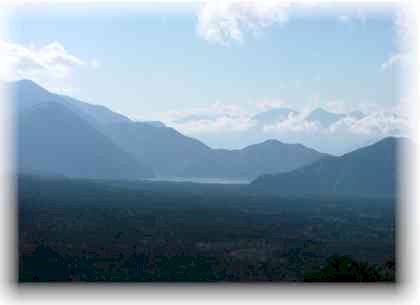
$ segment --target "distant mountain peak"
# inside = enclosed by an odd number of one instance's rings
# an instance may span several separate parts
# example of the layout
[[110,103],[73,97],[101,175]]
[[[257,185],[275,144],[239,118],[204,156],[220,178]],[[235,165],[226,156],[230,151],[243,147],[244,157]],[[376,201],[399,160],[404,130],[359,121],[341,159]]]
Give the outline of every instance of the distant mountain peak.
[[58,94],[50,92],[32,80],[26,79],[21,80],[10,83],[13,98],[12,99],[15,104],[18,114],[45,103],[53,101],[66,105],[66,107],[77,113],[91,124],[107,124],[112,122],[121,121],[127,122],[131,121],[128,117],[110,110],[110,109],[103,105],[87,103],[69,96]]
[[350,111],[349,116],[357,119],[361,119],[367,115],[363,112],[359,110],[356,110],[351,112]]
[[321,107],[320,107],[313,109],[311,112],[311,114],[326,114],[341,115],[345,115],[342,113],[340,113],[332,111],[327,110]]
[[21,79],[16,81],[10,82],[18,85],[31,86],[33,86],[41,88],[45,90],[44,88],[43,88],[35,82],[33,80],[27,79]]
[[139,123],[142,123],[153,127],[157,127],[159,128],[163,127],[167,127],[163,122],[159,121],[142,121]]
[[105,135],[93,126],[75,111],[62,102],[50,100],[35,104],[30,108],[22,112],[17,124],[17,149],[18,171],[27,173],[38,172],[47,174],[62,175],[70,177],[104,179],[124,179],[135,180],[153,176],[153,170],[119,147]]
[[317,122],[326,127],[336,122],[342,118],[346,116],[345,114],[332,112],[326,110],[322,108],[316,108],[311,112],[307,115],[306,119],[310,121],[313,121]]
[[260,144],[285,144],[280,141],[276,139],[268,139],[264,141]]
[[252,117],[252,119],[257,121],[262,124],[266,124],[277,123],[286,120],[290,114],[291,114],[295,115],[299,113],[297,111],[290,108],[284,107],[278,107],[276,108],[272,108],[268,110],[258,113]]
[[36,92],[44,94],[46,94],[50,93],[49,91],[30,79],[23,79],[15,81],[9,83],[9,85],[13,88],[11,89],[18,90],[28,92]]

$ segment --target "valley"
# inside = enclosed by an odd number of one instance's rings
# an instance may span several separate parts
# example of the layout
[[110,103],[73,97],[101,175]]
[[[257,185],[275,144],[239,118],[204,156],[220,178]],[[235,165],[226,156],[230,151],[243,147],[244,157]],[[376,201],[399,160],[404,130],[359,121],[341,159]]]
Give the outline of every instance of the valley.
[[18,181],[19,269],[19,282],[48,281],[181,281],[304,281],[307,276],[320,270],[333,255],[351,256],[354,260],[380,266],[395,261],[395,199],[329,197],[321,198],[272,196],[251,194],[240,185],[199,184],[166,182],[113,182],[77,180],[54,178],[20,177]]

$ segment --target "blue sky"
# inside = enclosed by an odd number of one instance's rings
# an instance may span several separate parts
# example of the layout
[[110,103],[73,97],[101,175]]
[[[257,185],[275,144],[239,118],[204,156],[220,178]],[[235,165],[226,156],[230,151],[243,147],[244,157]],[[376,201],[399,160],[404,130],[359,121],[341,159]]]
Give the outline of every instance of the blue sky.
[[[263,9],[256,7],[220,7],[209,5],[184,5],[76,6],[54,5],[18,8],[11,17],[9,43],[27,49],[42,57],[42,53],[60,53],[66,61],[64,67],[52,68],[46,72],[20,73],[21,78],[27,75],[52,90],[65,93],[89,102],[102,104],[133,118],[164,120],[172,115],[190,114],[197,110],[225,112],[254,113],[278,105],[291,107],[299,110],[321,106],[327,109],[339,111],[371,105],[390,107],[396,106],[400,102],[399,81],[399,46],[397,42],[395,23],[396,10],[392,7],[375,7],[371,10],[360,7],[312,7],[304,8],[293,6]],[[55,47],[47,47],[55,42]]]

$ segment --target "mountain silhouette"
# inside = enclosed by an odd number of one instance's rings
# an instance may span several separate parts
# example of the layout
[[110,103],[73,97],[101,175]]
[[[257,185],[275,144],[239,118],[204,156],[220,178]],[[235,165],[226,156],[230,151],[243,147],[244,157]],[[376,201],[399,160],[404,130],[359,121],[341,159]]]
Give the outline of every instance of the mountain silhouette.
[[356,110],[351,112],[347,115],[351,118],[356,119],[354,120],[359,120],[363,119],[366,115],[363,112]]
[[207,154],[211,154],[212,150],[202,142],[184,135],[172,128],[166,127],[158,127],[142,122],[131,122],[127,123],[121,122],[104,126],[105,133],[116,143],[125,150],[140,160],[151,166],[155,171],[158,176],[180,176],[188,165],[192,162],[202,160]]
[[[240,178],[253,179],[265,173],[277,173],[292,170],[320,159],[327,155],[297,144],[286,144],[272,140],[235,150],[212,149],[200,141],[182,134],[176,130],[158,122],[136,122],[103,106],[86,103],[70,97],[51,93],[29,80],[23,80],[12,84],[15,102],[18,106],[19,155],[20,168],[52,171],[57,174],[95,177],[93,169],[108,168],[108,172],[98,173],[97,178],[123,178],[125,172],[128,178],[137,177],[128,168],[136,169],[139,177],[149,177],[153,174],[165,177]],[[113,177],[110,168],[118,169],[118,163],[121,167],[120,171]],[[90,167],[85,164],[88,159],[90,163]],[[33,157],[28,151],[34,150]],[[73,168],[68,163],[74,163]]]
[[159,121],[142,121],[143,124],[145,124],[155,127],[168,127],[165,124]]
[[327,127],[331,125],[347,115],[343,114],[342,114],[330,112],[325,110],[321,108],[318,108],[314,110],[305,118],[309,121],[317,122],[322,125],[322,126]]
[[54,96],[44,96],[44,92],[40,91],[36,87],[28,90],[27,83],[23,83],[27,91],[23,93],[34,92],[39,93],[36,97],[40,99],[45,97],[50,99],[38,100],[27,98],[25,94],[23,99],[17,98],[23,92],[17,92],[14,99],[21,106],[17,114],[16,129],[17,168],[18,172],[51,175],[61,175],[69,177],[104,179],[137,179],[154,176],[151,168],[144,165],[119,147],[71,109],[61,102],[56,102]]
[[120,114],[114,112],[104,106],[91,104],[83,102],[71,97],[63,95],[52,93],[30,80],[23,79],[15,82],[9,83],[8,89],[10,90],[15,108],[18,114],[21,112],[48,101],[54,101],[57,103],[63,104],[88,122],[93,125],[104,124],[115,122],[130,122],[130,119]]
[[290,114],[295,115],[299,114],[298,113],[298,112],[292,109],[283,107],[278,107],[280,108],[273,108],[269,110],[254,115],[252,119],[257,121],[258,123],[263,125],[268,124],[278,123],[283,121],[287,119]]
[[364,195],[371,196],[395,196],[397,192],[397,180],[399,172],[398,163],[398,149],[401,144],[407,144],[407,139],[388,137],[374,144],[351,152],[339,157],[326,157],[318,161],[290,172],[271,175],[264,175],[253,181],[250,185],[250,190],[287,195],[351,195],[360,196]]
[[223,150],[225,149],[212,150],[212,154],[207,154],[204,159],[192,163],[183,171],[183,176],[202,177],[208,177],[215,178],[219,177],[228,178],[242,178],[253,179],[265,173],[276,173],[290,171],[318,160],[328,155],[306,147],[299,144],[286,144],[276,140],[267,140],[265,142],[248,146],[242,149],[234,150]]

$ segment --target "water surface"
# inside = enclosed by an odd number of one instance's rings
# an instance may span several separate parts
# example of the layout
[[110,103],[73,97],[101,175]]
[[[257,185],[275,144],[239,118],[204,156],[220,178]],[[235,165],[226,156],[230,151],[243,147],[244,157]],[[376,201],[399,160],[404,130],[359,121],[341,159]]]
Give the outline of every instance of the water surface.
[[144,180],[151,181],[156,181],[177,182],[191,182],[195,183],[216,184],[247,184],[251,182],[251,180],[243,179],[220,178],[208,178],[188,177],[157,177],[153,178],[146,179]]

